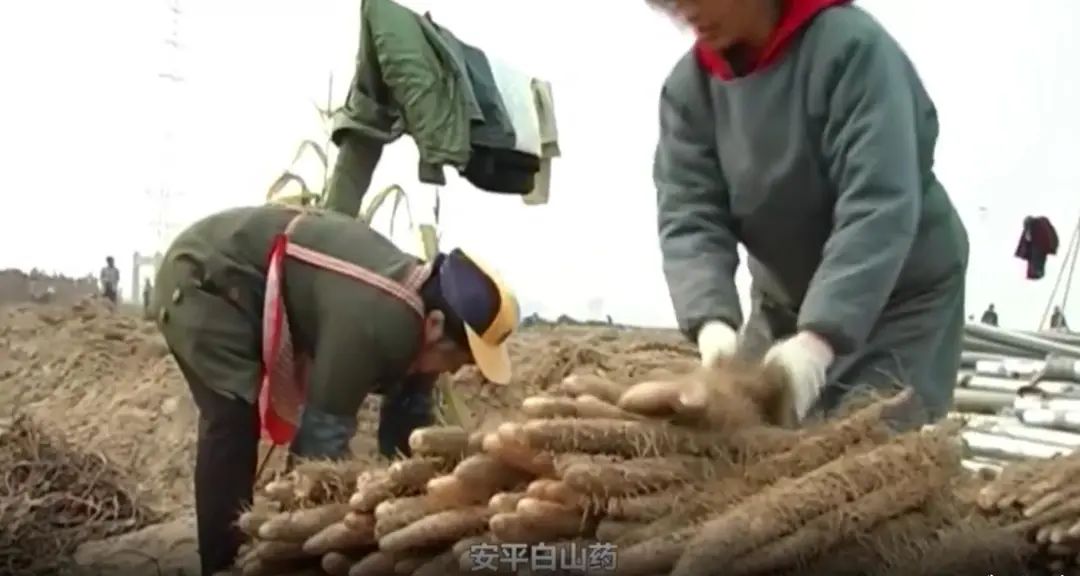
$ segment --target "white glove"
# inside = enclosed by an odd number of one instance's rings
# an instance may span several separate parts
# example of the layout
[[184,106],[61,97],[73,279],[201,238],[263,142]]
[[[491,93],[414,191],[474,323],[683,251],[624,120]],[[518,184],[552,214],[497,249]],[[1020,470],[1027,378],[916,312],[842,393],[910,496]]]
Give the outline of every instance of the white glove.
[[773,345],[764,357],[764,364],[778,366],[786,372],[796,413],[796,418],[801,422],[818,399],[826,381],[826,373],[834,358],[834,352],[825,340],[811,332],[799,332],[794,336]]
[[734,355],[737,348],[737,333],[733,328],[723,321],[711,321],[704,324],[698,333],[697,342],[701,359],[702,365],[708,367],[714,367],[717,363]]

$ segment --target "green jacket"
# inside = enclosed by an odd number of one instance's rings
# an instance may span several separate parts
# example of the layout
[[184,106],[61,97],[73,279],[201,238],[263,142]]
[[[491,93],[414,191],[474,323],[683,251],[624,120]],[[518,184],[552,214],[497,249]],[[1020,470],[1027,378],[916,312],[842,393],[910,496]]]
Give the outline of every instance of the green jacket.
[[420,157],[420,180],[426,183],[445,184],[442,166],[450,165],[462,171],[470,158],[470,123],[473,118],[482,119],[471,85],[456,62],[456,56],[431,21],[389,0],[363,0],[361,10],[361,31],[357,65],[346,103],[334,116],[333,140],[339,147],[349,131],[361,134],[376,143],[390,143],[407,132],[417,144]]
[[[270,205],[227,210],[202,219],[180,234],[166,253],[156,279],[154,303],[160,329],[186,378],[225,394],[255,403],[261,376],[261,347],[263,307],[269,251],[274,240],[297,213],[294,208]],[[354,416],[367,394],[384,384],[401,380],[418,351],[422,333],[422,320],[410,306],[378,289],[332,271],[317,268],[287,257],[284,268],[285,306],[296,348],[312,357],[307,405],[332,415]],[[292,231],[291,242],[359,266],[400,282],[419,262],[362,222],[339,214],[309,211]]]

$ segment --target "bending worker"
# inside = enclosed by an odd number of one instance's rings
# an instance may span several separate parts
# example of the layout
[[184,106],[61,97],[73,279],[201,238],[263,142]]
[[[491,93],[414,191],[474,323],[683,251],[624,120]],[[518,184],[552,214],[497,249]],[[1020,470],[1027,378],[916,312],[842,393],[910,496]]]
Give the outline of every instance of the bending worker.
[[510,381],[510,363],[505,341],[518,324],[517,299],[502,284],[461,251],[452,251],[427,264],[401,251],[361,221],[342,215],[272,205],[228,210],[202,219],[180,234],[166,254],[155,283],[158,324],[190,388],[199,412],[195,489],[198,537],[202,573],[207,576],[231,567],[241,540],[233,525],[241,509],[252,502],[260,434],[279,445],[289,443],[292,457],[327,458],[344,457],[356,428],[357,412],[367,394],[382,391],[381,384],[401,382],[407,374],[454,372],[464,364],[475,363],[486,378],[498,384]]
[[[830,412],[853,387],[886,387],[901,383],[913,386],[921,409],[902,416],[937,419],[949,410],[960,361],[968,244],[965,228],[933,170],[938,121],[935,107],[908,57],[886,30],[866,12],[844,0],[647,0],[694,28],[697,43],[675,66],[663,86],[660,104],[660,134],[654,165],[664,269],[681,329],[697,341],[705,364],[737,354],[783,367],[791,377],[797,417]],[[750,255],[752,313],[739,339],[736,334],[743,321],[734,278],[740,242]]]

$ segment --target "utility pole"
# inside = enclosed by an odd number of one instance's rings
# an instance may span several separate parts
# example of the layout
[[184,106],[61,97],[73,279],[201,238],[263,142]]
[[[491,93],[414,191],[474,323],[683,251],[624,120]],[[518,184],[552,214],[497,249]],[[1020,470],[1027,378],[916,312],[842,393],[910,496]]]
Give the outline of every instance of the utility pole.
[[177,123],[182,116],[181,111],[182,94],[185,82],[182,66],[183,45],[181,41],[181,24],[183,13],[180,0],[165,0],[168,22],[162,49],[162,58],[157,77],[161,132],[159,136],[157,169],[152,182],[145,191],[151,213],[151,229],[152,247],[149,255],[135,253],[133,259],[131,297],[138,298],[141,293],[140,270],[146,266],[156,268],[163,251],[176,232],[177,223],[175,216],[183,195],[176,185]]

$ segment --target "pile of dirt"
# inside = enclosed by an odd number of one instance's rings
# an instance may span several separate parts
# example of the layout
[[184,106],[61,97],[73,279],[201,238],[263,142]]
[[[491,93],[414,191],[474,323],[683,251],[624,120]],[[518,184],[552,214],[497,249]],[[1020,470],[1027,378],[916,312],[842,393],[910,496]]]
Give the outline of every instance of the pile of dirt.
[[100,453],[129,474],[135,493],[161,515],[170,515],[190,504],[191,449],[195,427],[195,413],[182,380],[154,326],[137,318],[113,311],[96,300],[85,300],[73,305],[28,305],[0,308],[0,406],[32,416],[45,429],[64,438],[75,448],[91,453]]
[[156,519],[151,511],[141,505],[130,491],[122,473],[103,457],[71,448],[66,442],[43,431],[38,423],[23,415],[0,423],[0,574],[43,575],[58,573],[80,544],[139,529]]
[[[71,305],[27,305],[0,307],[0,406],[18,408],[76,445],[101,453],[132,474],[136,493],[162,515],[173,517],[185,515],[192,505],[192,468],[197,416],[186,386],[154,325],[135,316],[115,311],[96,300],[86,299]],[[516,374],[511,386],[485,385],[475,370],[465,369],[453,379],[476,423],[489,426],[515,411],[522,400],[571,374],[598,374],[623,379],[694,365],[694,352],[675,332],[660,330],[631,330],[552,326],[542,326],[525,330],[510,343]],[[372,396],[360,416],[360,431],[353,447],[359,455],[373,454],[378,398]]]
[[38,270],[33,270],[29,273],[14,269],[0,270],[0,305],[15,303],[38,302],[46,300],[70,303],[97,294],[97,282],[93,277],[73,278],[62,275],[48,274]]

